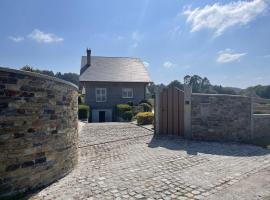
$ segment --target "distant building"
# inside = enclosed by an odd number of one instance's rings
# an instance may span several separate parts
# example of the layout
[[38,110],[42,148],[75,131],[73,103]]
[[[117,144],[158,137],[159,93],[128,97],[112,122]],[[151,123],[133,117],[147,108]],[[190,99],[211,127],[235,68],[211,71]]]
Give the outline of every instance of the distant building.
[[87,48],[87,56],[82,56],[81,63],[80,77],[79,79],[85,91],[85,102],[91,106],[92,112],[92,122],[104,122],[115,121],[115,105],[123,103],[132,102],[136,104],[145,99],[146,91],[146,87],[148,83],[152,82],[146,69],[142,61],[138,58],[120,57],[91,56],[91,50]]

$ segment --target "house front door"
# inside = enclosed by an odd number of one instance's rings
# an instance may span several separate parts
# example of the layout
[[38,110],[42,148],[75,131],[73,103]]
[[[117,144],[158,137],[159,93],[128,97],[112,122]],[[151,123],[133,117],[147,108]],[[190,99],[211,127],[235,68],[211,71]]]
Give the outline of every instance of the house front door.
[[105,122],[106,121],[105,118],[105,113],[107,112],[103,111],[99,111],[99,122]]

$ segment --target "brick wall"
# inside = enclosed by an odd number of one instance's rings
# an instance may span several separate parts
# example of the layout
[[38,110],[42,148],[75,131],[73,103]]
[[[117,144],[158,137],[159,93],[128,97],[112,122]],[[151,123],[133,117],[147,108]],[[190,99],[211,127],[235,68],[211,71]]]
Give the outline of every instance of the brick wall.
[[78,156],[77,151],[78,132],[77,129],[77,88],[70,83],[54,78],[34,73],[26,72],[4,68],[0,68],[0,198],[6,195],[13,195],[18,192],[23,192],[41,187],[47,185],[63,176],[72,170],[77,161]]
[[247,97],[240,96],[234,95],[220,95],[198,94],[192,94],[191,99],[191,120],[192,138],[197,139],[219,141],[247,141],[252,138],[251,127],[251,99]]

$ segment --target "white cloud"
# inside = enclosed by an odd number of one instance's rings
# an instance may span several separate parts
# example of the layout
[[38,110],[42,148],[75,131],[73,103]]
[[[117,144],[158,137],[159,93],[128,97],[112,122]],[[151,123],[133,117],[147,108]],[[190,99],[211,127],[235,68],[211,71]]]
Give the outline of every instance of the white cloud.
[[255,18],[266,10],[268,6],[265,0],[255,0],[251,1],[241,1],[233,2],[226,4],[222,5],[218,3],[211,5],[207,5],[203,8],[197,8],[193,9],[193,10],[189,8],[184,10],[183,14],[187,16],[187,22],[190,23],[192,27],[191,32],[195,32],[200,30],[204,28],[208,28],[215,31],[215,36],[219,36],[227,29],[233,26],[240,25],[244,25],[255,19]]
[[165,61],[163,64],[164,67],[168,69],[174,67],[175,65],[175,64],[169,61]]
[[10,36],[7,38],[15,42],[20,42],[24,40],[24,37],[20,36],[15,36],[17,37],[11,36]]
[[27,36],[30,38],[38,42],[47,43],[62,42],[64,39],[51,33],[45,33],[37,29],[35,29]]
[[148,62],[144,61],[143,62],[144,66],[147,68],[148,68],[150,64]]
[[234,53],[234,51],[230,49],[225,49],[225,50],[218,52],[217,62],[220,63],[227,63],[235,61],[239,61],[241,57],[245,56],[247,54],[245,53]]

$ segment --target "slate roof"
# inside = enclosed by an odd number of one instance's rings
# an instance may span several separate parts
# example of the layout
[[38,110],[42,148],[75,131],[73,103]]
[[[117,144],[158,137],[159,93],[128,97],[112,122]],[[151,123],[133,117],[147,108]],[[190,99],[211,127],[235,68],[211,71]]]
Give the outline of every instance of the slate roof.
[[[79,81],[112,82],[146,82],[144,83],[152,82],[146,69],[143,63],[140,59],[136,58],[122,57],[107,57],[95,56],[91,56],[91,66],[86,69],[80,76]],[[86,56],[82,56],[81,63],[81,68],[86,65]]]

